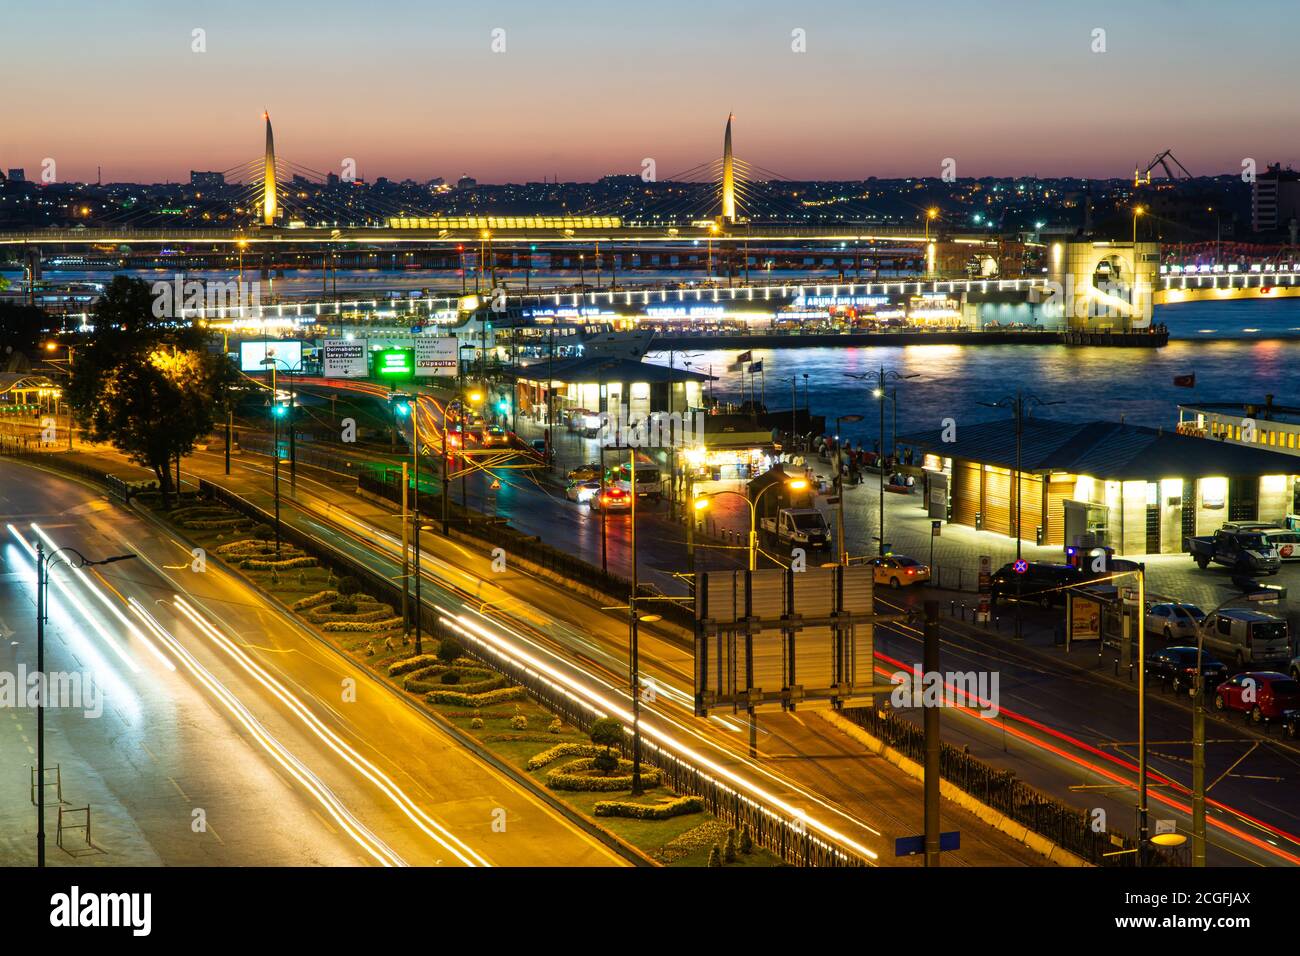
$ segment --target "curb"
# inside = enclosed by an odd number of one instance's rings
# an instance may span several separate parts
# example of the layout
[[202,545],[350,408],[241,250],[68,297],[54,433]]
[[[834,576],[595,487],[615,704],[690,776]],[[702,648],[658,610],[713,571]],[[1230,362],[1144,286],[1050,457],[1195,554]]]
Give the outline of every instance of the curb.
[[[940,780],[941,796],[968,811],[984,822],[1037,853],[1053,864],[1068,867],[1092,867],[1088,862],[975,798],[947,780]],[[863,728],[833,711],[815,710],[816,714],[828,723],[913,778],[924,780],[924,769],[921,765],[872,735]]]

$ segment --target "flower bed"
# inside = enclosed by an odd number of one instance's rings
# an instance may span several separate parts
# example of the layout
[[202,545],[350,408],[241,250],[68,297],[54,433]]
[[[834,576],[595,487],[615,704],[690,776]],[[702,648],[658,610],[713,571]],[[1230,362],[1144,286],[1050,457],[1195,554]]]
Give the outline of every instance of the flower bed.
[[320,626],[323,631],[332,633],[347,632],[377,633],[382,631],[400,628],[403,624],[401,617],[392,617],[387,619],[374,621],[359,621],[351,620],[326,622]]
[[662,820],[683,815],[703,812],[703,804],[697,797],[683,796],[655,804],[644,804],[625,801],[599,801],[594,804],[593,812],[595,816],[615,816],[633,819]]
[[239,568],[249,570],[290,570],[299,568],[316,567],[318,563],[317,558],[306,556],[296,557],[278,560],[267,560],[255,558],[245,558],[239,562]]
[[435,654],[419,654],[394,662],[388,666],[387,672],[389,676],[398,676],[436,664],[438,660]]
[[[601,792],[613,792],[632,789],[631,761],[623,759],[618,760],[618,767],[623,773],[605,776],[594,771],[594,758],[581,758],[564,764],[546,775],[546,786],[551,789],[562,790]],[[641,781],[643,788],[657,787],[661,781],[661,773],[657,768],[642,766]]]
[[325,603],[337,601],[339,597],[338,592],[333,590],[324,590],[312,595],[298,600],[291,605],[291,609],[295,611],[306,611]]

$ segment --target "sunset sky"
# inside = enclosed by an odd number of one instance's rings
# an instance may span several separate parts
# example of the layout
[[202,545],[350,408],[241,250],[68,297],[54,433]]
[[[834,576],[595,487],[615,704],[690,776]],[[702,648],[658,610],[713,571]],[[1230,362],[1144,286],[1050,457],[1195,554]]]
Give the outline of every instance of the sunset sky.
[[[59,180],[93,180],[100,164],[106,181],[186,180],[190,169],[229,169],[258,159],[262,145],[261,111],[271,111],[280,157],[325,173],[354,157],[361,177],[475,177],[484,182],[593,178],[640,171],[643,158],[654,158],[660,178],[719,156],[726,115],[736,112],[736,155],[790,178],[938,175],[943,158],[954,157],[958,175],[1131,175],[1134,165],[1169,147],[1194,174],[1240,171],[1242,159],[1300,164],[1294,4],[1273,0],[1237,5],[1205,0],[1125,2],[862,0],[725,2],[669,0],[639,3],[398,0],[283,2],[162,0],[14,3],[5,12],[0,167],[23,166],[34,176],[46,156],[56,160]],[[505,53],[491,52],[493,28],[505,29]],[[206,53],[191,52],[194,29],[206,30]],[[806,31],[806,54],[791,51],[794,30]],[[1094,29],[1105,30],[1106,53],[1092,53]]]

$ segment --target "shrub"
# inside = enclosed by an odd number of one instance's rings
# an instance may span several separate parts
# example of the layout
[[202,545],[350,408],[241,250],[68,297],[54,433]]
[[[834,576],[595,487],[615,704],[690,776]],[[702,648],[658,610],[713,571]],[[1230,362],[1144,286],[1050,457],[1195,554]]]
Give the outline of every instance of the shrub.
[[511,718],[510,725],[514,730],[526,730],[528,726],[528,720],[526,715],[521,713],[515,715]]
[[732,827],[728,832],[723,850],[723,860],[727,863],[734,863],[736,859],[737,847],[737,831]]
[[592,764],[596,770],[605,775],[609,775],[613,773],[618,769],[619,759],[612,751],[606,749],[597,754],[593,759]]
[[752,853],[753,849],[753,843],[748,824],[747,823],[742,826],[740,837],[739,849],[742,854],[748,855]]
[[476,716],[470,720],[470,727],[473,729],[482,729],[484,725],[484,722],[482,718]]
[[561,757],[570,756],[593,757],[602,752],[602,748],[589,744],[576,742],[560,743],[534,756],[527,761],[526,769],[531,771],[539,769]]
[[339,578],[336,589],[342,597],[350,597],[356,594],[360,591],[360,583],[356,577],[349,575],[345,575]]
[[372,633],[399,628],[403,623],[400,617],[393,617],[386,620],[372,621],[360,621],[350,620],[325,622],[322,626],[322,630],[326,632],[361,632]]
[[443,664],[450,665],[463,655],[463,647],[452,638],[444,638],[440,639],[437,654],[438,658]]
[[388,668],[388,676],[397,676],[426,667],[436,660],[435,655],[425,654],[408,657],[390,664]]
[[[546,779],[546,785],[549,789],[574,791],[609,792],[630,790],[632,785],[631,761],[619,760],[617,769],[619,773],[613,776],[592,774],[595,758],[581,758],[564,764],[548,773]],[[641,782],[644,788],[659,786],[662,778],[661,772],[654,768],[642,767]]]
[[317,559],[306,556],[301,556],[279,560],[246,557],[238,563],[240,568],[250,570],[270,570],[275,571],[317,566]]
[[264,541],[273,540],[275,536],[274,528],[267,524],[262,523],[255,526],[252,532],[254,538]]
[[594,816],[609,816],[648,820],[661,820],[683,815],[702,812],[704,808],[702,801],[695,797],[683,796],[655,804],[647,804],[624,801],[598,801],[594,806]]
[[548,732],[554,734],[558,734],[562,732],[563,728],[563,724],[559,717],[554,717],[548,725]]
[[593,723],[589,735],[594,744],[603,745],[605,749],[593,759],[593,766],[601,773],[607,775],[614,773],[618,767],[618,758],[611,748],[622,743],[623,735],[623,725],[615,718],[603,717]]
[[471,708],[487,706],[521,698],[525,695],[525,687],[515,686],[475,694],[452,690],[437,690],[428,692],[424,698],[430,703],[458,706]]
[[717,844],[710,848],[707,864],[708,867],[722,867],[721,856]]
[[440,682],[445,685],[451,685],[458,684],[460,680],[460,674],[452,669],[443,673],[440,678]]

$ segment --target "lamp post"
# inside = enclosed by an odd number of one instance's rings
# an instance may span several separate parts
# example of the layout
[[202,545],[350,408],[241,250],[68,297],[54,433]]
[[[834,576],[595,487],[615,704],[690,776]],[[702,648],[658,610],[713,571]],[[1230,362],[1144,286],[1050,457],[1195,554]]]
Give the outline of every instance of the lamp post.
[[42,542],[38,540],[35,545],[37,616],[37,738],[37,829],[36,846],[38,867],[45,867],[45,845],[44,816],[45,809],[44,750],[44,708],[47,691],[44,664],[44,628],[48,615],[48,598],[49,562],[57,555],[61,555],[67,566],[78,568],[104,565],[137,557],[134,553],[111,556],[100,560],[91,560],[72,547],[62,547],[46,553],[43,548]]
[[1140,204],[1132,208],[1132,242],[1135,248],[1136,242],[1137,222],[1139,218],[1147,212],[1146,208]]
[[835,481],[838,501],[837,510],[837,563],[843,566],[847,564],[847,550],[845,538],[842,448],[843,443],[841,431],[841,425],[846,422],[853,423],[862,421],[864,416],[855,414],[836,416],[836,472]]
[[[1015,430],[1015,467],[1013,473],[1014,491],[1014,524],[1011,530],[1015,539],[1017,564],[1022,560],[1021,473],[1022,466],[1023,422],[1027,408],[1065,404],[1061,401],[1046,401],[1034,396],[1025,396],[1019,388],[1014,397],[1008,396],[994,403],[978,402],[981,406],[993,408],[1009,408],[1013,411]],[[1016,603],[1014,623],[1014,639],[1022,640],[1022,619],[1021,602],[1023,574],[1016,573]]]
[[870,378],[877,379],[871,395],[879,401],[879,439],[877,465],[879,472],[879,527],[878,552],[880,556],[886,555],[884,482],[885,476],[885,418],[886,382],[918,378],[920,373],[905,374],[886,369],[882,366],[876,374],[866,373],[861,374],[847,373],[850,377],[861,381]]
[[763,489],[752,499],[738,491],[728,490],[717,491],[695,499],[692,504],[695,511],[703,511],[709,507],[712,498],[724,495],[735,495],[745,501],[749,508],[751,521],[748,543],[748,571],[756,570],[757,538],[757,504],[767,492],[783,485],[793,491],[805,490],[808,486],[807,480],[802,478],[788,478],[781,484],[774,483]]
[[[73,452],[73,418],[72,407],[65,397],[65,403],[68,420],[68,451]],[[72,366],[75,354],[75,346],[70,344],[64,344],[67,351],[67,364],[66,377],[70,387]],[[45,342],[45,351],[55,352],[61,343],[54,341]]]
[[[271,384],[273,402],[278,397],[276,372],[278,364],[283,364],[285,373],[289,376],[289,404],[286,415],[288,420],[289,440],[289,454],[291,481],[291,486],[296,489],[296,446],[295,429],[293,421],[293,412],[295,403],[294,374],[296,370],[291,367],[287,361],[269,356],[262,360],[261,364],[270,368],[272,377]],[[279,454],[278,438],[276,449],[277,462]]]
[[938,218],[939,212],[938,207],[931,207],[926,210],[925,225],[925,255],[926,271],[925,273],[927,277],[931,275],[931,261],[932,263],[930,240],[930,223]]
[[1207,624],[1218,611],[1238,601],[1256,601],[1280,597],[1278,590],[1266,588],[1232,596],[1210,611],[1197,626],[1197,646],[1196,671],[1193,680],[1192,780],[1192,867],[1205,867],[1207,855],[1206,822],[1205,745],[1205,686],[1202,668],[1204,639]]
[[[396,414],[405,415],[410,414],[412,419],[411,466],[413,477],[412,510],[414,515],[413,544],[413,557],[415,577],[414,612],[414,654],[422,654],[422,616],[421,587],[422,571],[420,541],[421,519],[419,505],[419,456],[420,442],[418,393],[409,396],[404,393],[395,392],[389,394],[389,400],[393,405]],[[407,582],[403,581],[403,600],[405,601]],[[405,523],[408,518],[404,510],[403,517],[405,539]],[[404,566],[407,558],[404,550],[403,560]],[[407,490],[403,487],[403,502]],[[446,439],[444,425],[444,445]]]

